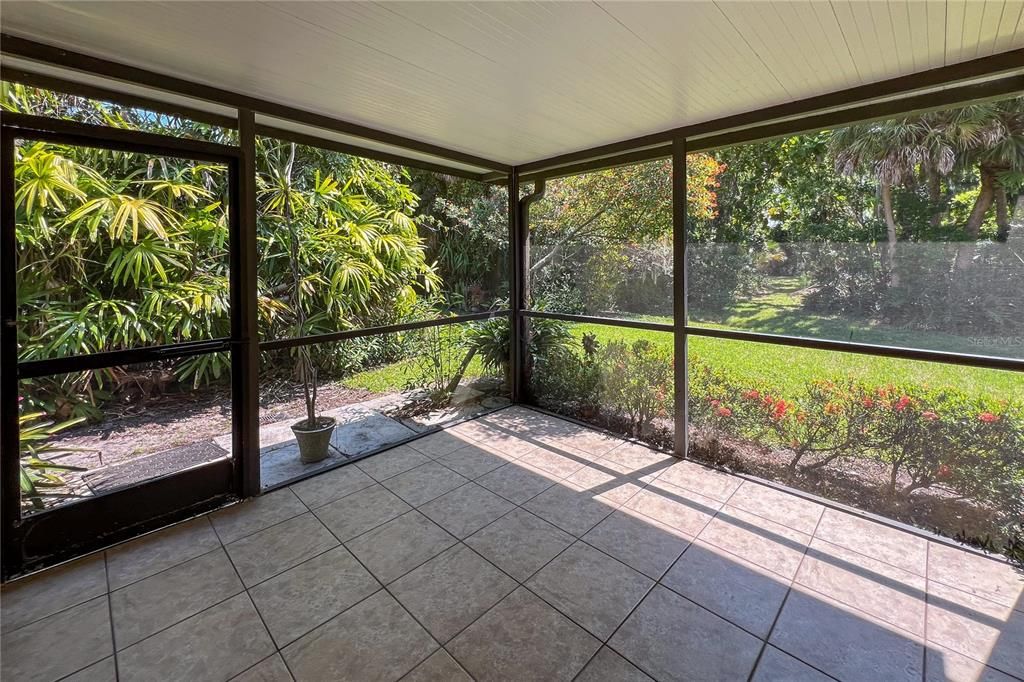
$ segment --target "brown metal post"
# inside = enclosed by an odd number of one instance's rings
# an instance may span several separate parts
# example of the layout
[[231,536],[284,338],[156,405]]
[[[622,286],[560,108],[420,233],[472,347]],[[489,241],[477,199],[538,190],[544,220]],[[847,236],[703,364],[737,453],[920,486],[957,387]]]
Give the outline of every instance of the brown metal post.
[[685,264],[686,252],[686,214],[687,210],[686,187],[686,140],[678,137],[672,144],[672,201],[673,223],[673,276],[674,358],[674,389],[675,400],[674,423],[674,453],[680,457],[685,457],[689,447],[688,427],[689,423],[688,410],[687,343],[686,323],[687,319],[686,282],[687,269]]
[[509,366],[510,396],[513,403],[522,402],[523,370],[523,356],[521,352],[522,334],[522,318],[524,283],[524,271],[519,194],[519,174],[517,168],[513,168],[509,174],[507,182],[510,262],[510,351]]
[[234,382],[239,398],[235,403],[239,409],[234,436],[234,454],[239,474],[239,494],[246,498],[260,493],[259,400],[259,338],[257,304],[257,237],[255,116],[253,110],[239,109],[238,114],[240,147],[242,152],[236,194],[238,198],[233,208],[237,210],[239,229],[237,234],[239,261],[233,276],[239,283],[238,328],[232,334],[239,340],[236,348],[238,375]]
[[15,528],[19,520],[21,495],[19,480],[19,411],[17,403],[18,387],[16,311],[16,253],[14,188],[14,137],[4,130],[0,144],[0,178],[0,279],[0,410],[3,414],[0,429],[0,509],[2,514],[3,558],[2,575],[6,578],[17,568]]
[[516,321],[517,339],[514,349],[518,356],[518,397],[513,399],[516,403],[528,400],[529,395],[530,360],[529,353],[529,319],[528,310],[531,304],[529,272],[531,262],[530,245],[529,209],[532,203],[544,197],[545,189],[545,179],[541,177],[535,180],[533,192],[519,199],[518,204],[516,251],[518,264],[517,273],[519,277],[517,285],[519,307],[515,309],[514,317]]

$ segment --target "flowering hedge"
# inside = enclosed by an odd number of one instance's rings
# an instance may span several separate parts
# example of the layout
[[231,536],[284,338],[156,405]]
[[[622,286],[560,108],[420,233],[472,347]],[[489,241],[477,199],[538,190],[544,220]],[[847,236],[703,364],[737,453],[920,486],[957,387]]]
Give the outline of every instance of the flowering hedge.
[[[722,362],[711,363],[692,351],[688,359],[690,426],[740,444],[740,460],[744,443],[769,448],[792,477],[802,478],[827,467],[833,474],[862,476],[865,461],[884,474],[870,477],[879,487],[879,513],[890,513],[914,500],[921,491],[932,489],[993,512],[991,531],[1004,540],[1002,550],[1009,555],[1022,554],[1019,524],[1024,515],[1024,401],[995,399],[947,386],[938,388],[912,383],[878,385],[848,377],[819,378],[795,389],[783,390],[766,382],[754,382]],[[534,399],[543,406],[662,445],[669,443],[673,404],[673,362],[671,346],[645,341],[599,343],[593,334],[584,334],[581,340],[533,355],[531,386]],[[989,542],[984,533],[971,541]]]
[[805,473],[852,458],[868,458],[882,465],[887,473],[886,492],[892,499],[905,501],[916,491],[937,486],[955,494],[1018,513],[1024,488],[1024,404],[972,395],[950,387],[937,389],[915,384],[872,385],[849,378],[824,379],[811,382],[799,395],[783,395],[766,385],[751,385],[735,379],[725,368],[709,366],[699,358],[690,357],[690,415],[695,425],[778,449],[787,454],[789,471]]

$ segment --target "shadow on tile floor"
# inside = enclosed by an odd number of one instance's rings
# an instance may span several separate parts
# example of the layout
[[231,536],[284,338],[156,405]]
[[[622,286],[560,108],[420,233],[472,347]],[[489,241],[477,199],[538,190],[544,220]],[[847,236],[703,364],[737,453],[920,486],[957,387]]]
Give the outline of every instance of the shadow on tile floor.
[[533,411],[514,406],[222,510],[4,587],[2,605],[2,677],[21,680],[323,680],[327,679],[484,680],[1011,680],[1024,678],[1024,583],[1019,573],[1003,563],[888,527]]

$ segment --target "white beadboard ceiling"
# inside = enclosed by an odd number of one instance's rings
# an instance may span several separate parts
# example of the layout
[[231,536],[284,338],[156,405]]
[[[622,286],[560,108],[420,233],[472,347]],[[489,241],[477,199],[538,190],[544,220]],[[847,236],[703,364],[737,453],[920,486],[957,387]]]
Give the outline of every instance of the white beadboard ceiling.
[[512,165],[1024,47],[1024,0],[998,0],[887,2],[846,0],[633,2],[36,2],[7,0],[0,6],[0,23],[4,32],[332,116]]

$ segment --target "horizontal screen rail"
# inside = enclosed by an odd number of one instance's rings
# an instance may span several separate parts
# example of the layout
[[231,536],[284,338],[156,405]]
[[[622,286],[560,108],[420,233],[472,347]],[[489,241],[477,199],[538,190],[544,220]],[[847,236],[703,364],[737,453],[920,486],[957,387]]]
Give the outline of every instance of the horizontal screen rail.
[[1024,91],[1024,74],[1005,78],[860,106],[727,132],[686,139],[689,152],[707,151],[719,148],[808,133],[820,130],[904,116],[927,111],[963,105],[969,102],[977,102],[1008,97]]
[[900,359],[934,362],[954,365],[1024,372],[1024,359],[979,355],[951,352],[821,339],[691,326],[685,325],[682,331],[688,336],[696,336],[762,343],[819,350],[834,351]]
[[[920,93],[925,90],[1019,71],[1024,63],[1024,49],[1018,49],[922,71],[776,105],[644,135],[638,137],[567,153],[523,164],[519,168],[522,177],[533,176],[540,172],[549,173],[556,172],[560,167],[669,143],[678,137],[693,138],[772,123],[785,119],[796,121],[802,117],[864,104],[889,98]],[[942,97],[942,89],[932,94],[938,99]]]
[[541,311],[525,310],[520,313],[527,317],[558,320],[572,322],[605,325],[664,332],[674,332],[674,324],[659,323],[636,320],[622,319]]
[[[397,154],[374,150],[330,139],[277,127],[257,123],[255,127],[257,135],[273,138],[302,145],[325,149],[343,154],[375,160],[463,178],[480,182],[490,182],[491,174],[476,173]],[[505,177],[500,174],[495,174],[496,178]]]
[[188,159],[211,161],[225,163],[241,156],[240,147],[140,131],[81,123],[74,121],[24,114],[4,112],[2,126],[16,137],[31,140],[49,141],[59,144],[67,144]]
[[0,79],[24,85],[30,87],[50,90],[79,97],[110,102],[124,106],[145,109],[160,114],[180,117],[198,122],[230,129],[236,129],[238,124],[237,118],[218,114],[189,106],[158,99],[127,93],[17,68],[2,66],[0,70]]
[[[766,123],[724,132],[714,132],[686,137],[688,154],[731,146],[808,133],[813,131],[908,115],[912,113],[963,105],[967,103],[1002,98],[1024,91],[1024,75],[1015,75],[998,79],[858,106]],[[521,173],[519,183],[527,183],[541,178],[552,179],[647,162],[670,157],[672,153],[672,141],[667,139],[660,142],[635,149]]]
[[19,379],[25,379],[145,363],[213,353],[231,351],[231,340],[219,339],[102,352],[85,355],[44,359],[22,362],[18,363],[17,374]]
[[[1024,359],[981,355],[822,339],[684,325],[681,330],[685,335],[725,339],[848,353],[949,364],[954,365],[1024,372]],[[526,317],[559,320],[569,322],[610,326],[672,333],[676,329],[672,324],[648,322],[644,321],[538,311],[525,310],[520,313]]]
[[392,325],[355,329],[309,336],[265,341],[260,342],[259,349],[263,351],[284,349],[316,344],[336,342],[357,338],[441,326],[445,326],[462,323],[511,316],[511,310],[497,310],[477,313],[473,313],[443,318],[438,318]]

